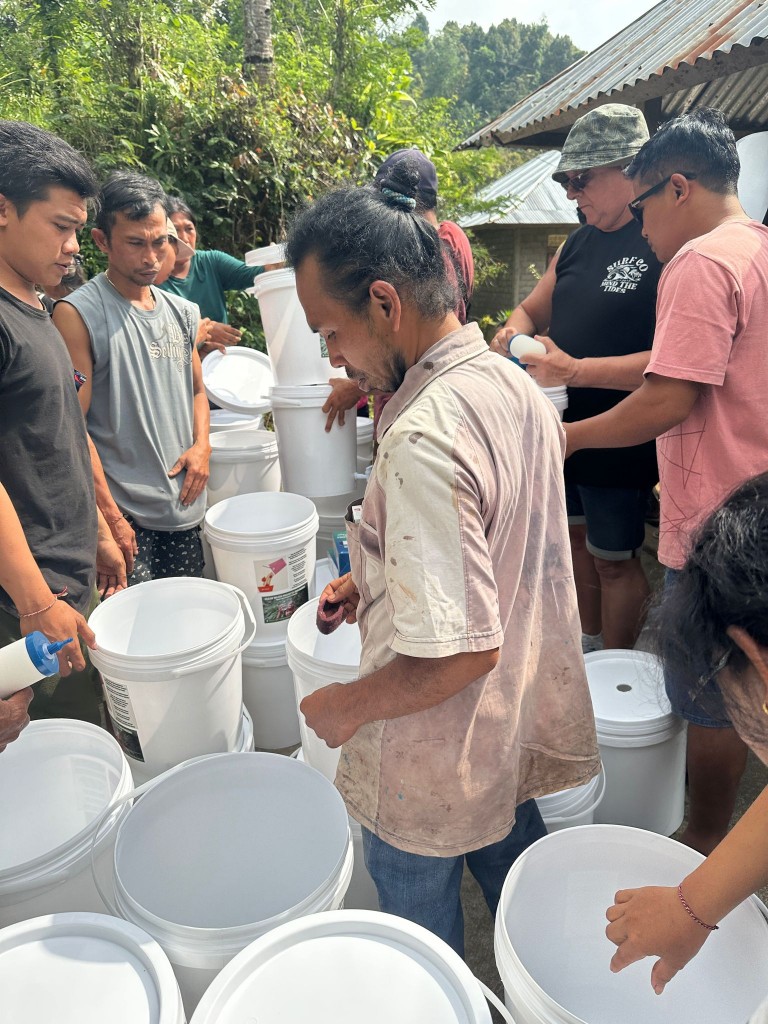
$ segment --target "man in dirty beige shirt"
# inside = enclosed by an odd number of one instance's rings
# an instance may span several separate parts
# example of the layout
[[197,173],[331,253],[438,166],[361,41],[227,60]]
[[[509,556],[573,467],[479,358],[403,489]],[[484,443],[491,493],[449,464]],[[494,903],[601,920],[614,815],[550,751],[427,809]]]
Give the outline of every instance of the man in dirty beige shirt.
[[336,781],[351,815],[362,824],[366,863],[376,885],[381,909],[423,924],[464,954],[460,885],[465,859],[494,914],[506,873],[517,855],[546,832],[533,798],[587,782],[600,770],[594,723],[584,669],[562,483],[564,436],[555,412],[528,375],[490,353],[477,325],[461,326],[452,311],[455,301],[436,231],[415,214],[406,173],[401,192],[355,188],[329,193],[296,220],[286,249],[309,325],[325,339],[333,366],[344,368],[363,390],[396,391],[378,426],[379,452],[357,522],[347,522],[352,574],[330,584],[323,597],[343,606],[347,621],[358,621],[363,644],[360,679],[324,687],[301,702],[308,725],[332,747],[343,746]]

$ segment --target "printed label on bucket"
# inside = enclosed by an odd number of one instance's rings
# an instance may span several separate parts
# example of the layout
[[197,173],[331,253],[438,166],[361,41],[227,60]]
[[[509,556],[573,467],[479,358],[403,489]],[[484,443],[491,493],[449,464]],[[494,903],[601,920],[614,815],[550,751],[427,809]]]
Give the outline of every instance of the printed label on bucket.
[[254,569],[260,581],[257,588],[261,598],[263,619],[266,625],[288,620],[309,598],[307,572],[307,548],[303,546],[289,554],[287,558],[279,558],[269,563],[254,562]]
[[318,335],[320,343],[320,351],[321,357],[325,359],[329,358],[329,354],[326,343],[325,339],[322,335]]
[[139,739],[135,717],[128,690],[121,682],[113,681],[102,675],[108,709],[116,738],[124,752],[133,759],[144,762],[143,750]]

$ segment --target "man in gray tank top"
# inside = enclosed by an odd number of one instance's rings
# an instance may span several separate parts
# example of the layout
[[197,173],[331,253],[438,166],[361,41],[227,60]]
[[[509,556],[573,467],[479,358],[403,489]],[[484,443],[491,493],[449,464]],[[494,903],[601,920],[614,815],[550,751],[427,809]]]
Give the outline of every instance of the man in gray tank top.
[[155,578],[202,575],[203,557],[198,527],[204,515],[209,456],[209,414],[195,342],[199,321],[198,306],[152,287],[168,249],[166,197],[158,181],[144,176],[122,172],[112,175],[102,189],[93,240],[108,257],[108,269],[59,303],[53,316],[75,364],[88,378],[79,395],[90,433],[103,465],[103,479],[95,479],[100,508],[111,502],[115,509],[105,517],[132,567],[128,585]]

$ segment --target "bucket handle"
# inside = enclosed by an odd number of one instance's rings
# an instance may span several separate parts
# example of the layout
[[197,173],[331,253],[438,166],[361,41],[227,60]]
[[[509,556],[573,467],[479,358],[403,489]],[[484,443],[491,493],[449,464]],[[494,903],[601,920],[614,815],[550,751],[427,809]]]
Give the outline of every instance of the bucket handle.
[[[606,777],[604,769],[601,772],[601,784],[598,788],[598,794],[596,799],[591,806],[591,810],[595,811],[604,798],[606,790]],[[575,817],[580,817],[582,812],[581,813],[569,816],[547,817],[547,822],[554,824],[562,824],[570,822]]]
[[236,658],[250,645],[256,634],[257,626],[253,611],[243,591],[230,584],[222,584],[232,590],[238,598],[245,616],[249,620],[251,628],[249,635],[234,652],[227,652],[209,661],[205,662],[204,666],[194,665],[170,669],[169,674],[173,679],[198,672],[203,667],[207,669],[218,666]]
[[487,1001],[495,1008],[506,1024],[517,1024],[507,1008],[498,998],[483,982],[476,978],[476,980]]
[[111,817],[122,805],[143,795],[160,782],[165,780],[190,765],[218,755],[206,754],[191,758],[171,768],[133,789],[119,800],[107,807],[100,817],[91,842],[90,851],[90,868],[93,881],[98,894],[111,915],[118,918],[123,916],[114,904],[111,897],[104,892],[97,876],[95,864],[96,849],[106,818]]

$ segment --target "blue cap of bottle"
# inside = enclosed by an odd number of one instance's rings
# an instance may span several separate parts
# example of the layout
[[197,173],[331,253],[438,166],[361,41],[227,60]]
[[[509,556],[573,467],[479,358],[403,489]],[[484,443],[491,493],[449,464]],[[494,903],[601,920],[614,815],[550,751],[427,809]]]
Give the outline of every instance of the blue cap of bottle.
[[25,646],[31,661],[43,677],[51,676],[59,672],[59,662],[56,656],[58,652],[71,642],[73,638],[60,641],[49,641],[42,632],[35,631],[25,637]]

